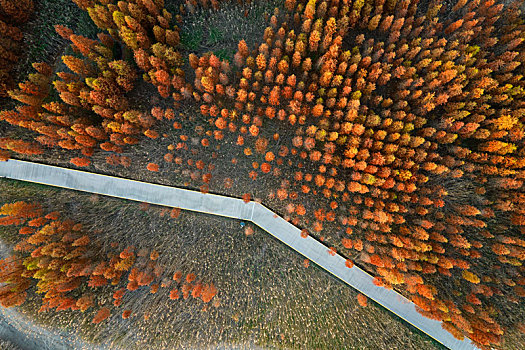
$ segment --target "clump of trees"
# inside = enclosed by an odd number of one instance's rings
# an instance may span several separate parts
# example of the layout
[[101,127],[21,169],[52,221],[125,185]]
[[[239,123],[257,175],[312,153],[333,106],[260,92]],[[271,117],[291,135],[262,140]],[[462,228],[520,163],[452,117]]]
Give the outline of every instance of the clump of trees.
[[[14,249],[14,254],[0,261],[0,282],[5,283],[0,289],[0,304],[4,307],[20,306],[25,302],[29,293],[38,293],[42,302],[39,312],[53,309],[57,311],[70,309],[84,312],[90,308],[97,311],[92,320],[93,323],[100,323],[119,308],[126,293],[131,293],[140,288],[149,288],[150,293],[155,294],[162,288],[170,288],[170,299],[178,299],[179,295],[186,299],[190,297],[200,299],[205,303],[210,302],[217,293],[215,285],[196,280],[195,274],[190,274],[183,280],[181,271],[175,272],[172,282],[166,284],[164,268],[156,262],[160,254],[156,251],[152,251],[147,254],[130,246],[121,251],[116,250],[106,256],[100,254],[93,239],[93,235],[85,230],[82,225],[71,220],[60,218],[60,213],[56,212],[45,214],[40,205],[34,203],[16,202],[3,205],[0,209],[0,226],[17,226],[20,238]],[[107,292],[113,293],[113,307],[99,307],[100,301]],[[134,310],[122,310],[122,318],[127,319]],[[108,285],[112,288],[101,288]]]
[[[95,147],[112,153],[107,159],[107,163],[130,166],[129,157],[118,156],[126,145],[136,144],[141,134],[154,139],[159,135],[152,128],[155,120],[148,111],[139,111],[132,108],[126,95],[134,88],[138,73],[133,63],[115,57],[115,41],[123,42],[125,50],[130,50],[134,56],[136,65],[145,72],[143,78],[157,87],[159,94],[165,98],[170,97],[173,84],[183,83],[182,56],[176,49],[179,42],[178,28],[170,29],[171,14],[163,8],[162,1],[121,1],[116,4],[106,1],[75,1],[79,6],[88,11],[95,24],[110,34],[99,33],[97,41],[73,33],[69,28],[57,24],[56,29],[59,35],[72,42],[72,47],[77,56],[63,56],[62,61],[68,68],[69,72],[55,72],[58,79],[54,79],[54,72],[47,65],[44,72],[30,75],[28,80],[9,93],[11,98],[24,104],[11,111],[2,111],[0,119],[20,127],[36,132],[35,140],[45,147],[57,147],[82,153],[82,157],[72,157],[71,162],[78,166],[88,166]],[[61,100],[49,102],[50,82],[59,95]],[[31,155],[24,149],[6,146],[2,149]],[[183,98],[178,92],[173,95],[176,101]]]

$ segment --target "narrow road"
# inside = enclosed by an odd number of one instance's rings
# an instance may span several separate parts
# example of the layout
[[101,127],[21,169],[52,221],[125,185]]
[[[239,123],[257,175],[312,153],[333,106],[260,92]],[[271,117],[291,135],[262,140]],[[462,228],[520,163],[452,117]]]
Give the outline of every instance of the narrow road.
[[252,222],[296,251],[346,283],[447,347],[454,350],[478,349],[469,339],[458,340],[441,327],[441,323],[423,316],[416,311],[416,306],[409,300],[395,291],[374,285],[372,276],[356,266],[349,268],[345,266],[346,259],[339,254],[331,255],[327,246],[310,236],[302,238],[300,234],[301,230],[259,203],[253,201],[246,203],[241,199],[148,183],[76,170],[16,160],[10,160],[6,162],[0,162],[0,177],[25,181],[143,202],[233,218]]

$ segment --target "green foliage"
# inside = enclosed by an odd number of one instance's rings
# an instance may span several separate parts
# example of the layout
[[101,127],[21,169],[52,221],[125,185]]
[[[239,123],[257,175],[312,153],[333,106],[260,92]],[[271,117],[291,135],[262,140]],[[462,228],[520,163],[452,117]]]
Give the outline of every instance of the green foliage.
[[204,29],[200,28],[192,32],[187,32],[183,31],[181,34],[181,44],[184,49],[191,51],[196,51],[200,48],[203,38],[203,30]]

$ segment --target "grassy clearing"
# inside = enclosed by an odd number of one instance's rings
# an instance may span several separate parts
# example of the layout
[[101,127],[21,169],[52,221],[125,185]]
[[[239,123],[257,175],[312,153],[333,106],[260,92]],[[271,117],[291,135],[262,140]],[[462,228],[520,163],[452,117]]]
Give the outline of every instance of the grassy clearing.
[[251,46],[262,41],[263,33],[262,29],[266,27],[273,12],[276,7],[282,8],[283,2],[275,0],[256,1],[246,4],[240,5],[235,1],[223,2],[218,10],[199,8],[189,12],[184,18],[181,28],[181,42],[183,50],[200,55],[206,52],[212,52],[221,59],[225,59],[231,62],[236,51],[238,42],[244,40]]

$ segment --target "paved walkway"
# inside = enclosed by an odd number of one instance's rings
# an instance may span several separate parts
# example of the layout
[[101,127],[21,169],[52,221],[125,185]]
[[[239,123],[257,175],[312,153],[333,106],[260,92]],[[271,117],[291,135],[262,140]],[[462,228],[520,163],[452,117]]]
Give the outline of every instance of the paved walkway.
[[260,204],[252,201],[247,204],[241,199],[177,188],[58,167],[17,160],[10,160],[6,162],[0,162],[0,177],[4,177],[98,194],[210,214],[223,216],[247,221],[251,221],[293,249],[357,290],[449,348],[455,350],[477,349],[468,338],[460,342],[441,327],[441,323],[423,316],[417,312],[414,304],[397,292],[374,285],[372,276],[357,267],[349,268],[345,266],[346,259],[338,254],[334,256],[330,255],[326,246],[312,237],[302,238],[300,234],[301,230]]

